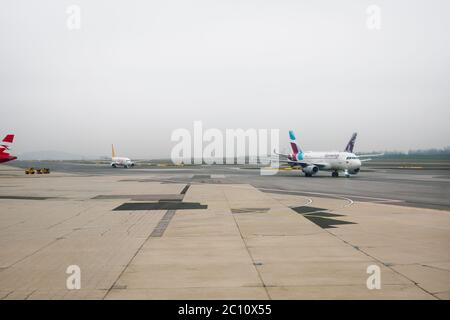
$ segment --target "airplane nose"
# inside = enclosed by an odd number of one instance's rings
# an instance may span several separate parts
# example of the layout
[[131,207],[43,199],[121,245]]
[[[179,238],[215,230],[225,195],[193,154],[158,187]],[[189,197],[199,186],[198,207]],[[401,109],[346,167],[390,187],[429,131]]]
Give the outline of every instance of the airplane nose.
[[356,169],[360,168],[361,164],[361,161],[358,159],[354,159],[350,162],[350,166],[352,169]]

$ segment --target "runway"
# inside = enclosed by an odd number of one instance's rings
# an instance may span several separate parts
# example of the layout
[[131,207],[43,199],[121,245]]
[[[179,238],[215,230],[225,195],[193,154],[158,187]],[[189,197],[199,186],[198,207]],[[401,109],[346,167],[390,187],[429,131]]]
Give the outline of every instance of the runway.
[[[259,169],[248,166],[218,166],[176,167],[138,166],[132,169],[114,169],[98,164],[62,162],[27,162],[15,161],[13,166],[0,166],[0,247],[0,299],[450,299],[450,250],[449,171],[444,168],[408,169],[367,168],[357,176],[333,178],[326,173],[306,179],[297,171],[284,170],[274,175],[262,176]],[[69,266],[78,266],[81,271],[80,289],[68,287]],[[50,167],[50,175],[25,175],[23,167]],[[370,268],[379,268],[380,288],[369,287]]]
[[[105,165],[84,164],[68,162],[45,162],[15,161],[12,165],[23,168],[32,167],[49,167],[56,171],[87,175],[125,175],[138,176],[134,179],[152,179],[156,181],[192,183],[242,183],[249,184],[261,190],[280,192],[284,191],[295,192],[299,194],[308,194],[345,197],[360,201],[387,202],[399,205],[450,210],[450,164],[441,165],[436,169],[432,167],[428,169],[389,169],[379,168],[379,162],[374,166],[367,165],[361,173],[348,178],[342,177],[332,180],[329,172],[321,172],[312,178],[306,178],[299,170],[285,171],[280,171],[275,175],[262,175],[259,169],[250,169],[250,166],[227,165],[184,167],[136,167],[132,169],[115,169]],[[217,176],[224,176],[224,178],[210,178]]]

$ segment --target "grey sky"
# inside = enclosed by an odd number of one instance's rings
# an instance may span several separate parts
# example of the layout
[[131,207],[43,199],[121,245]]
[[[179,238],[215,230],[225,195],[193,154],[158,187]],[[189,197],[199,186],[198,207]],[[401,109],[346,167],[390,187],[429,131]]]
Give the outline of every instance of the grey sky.
[[[342,149],[353,131],[359,132],[355,150],[407,150],[411,148],[443,147],[449,145],[450,91],[449,1],[356,1],[245,0],[163,1],[42,1],[2,0],[0,15],[0,104],[1,134],[16,133],[15,153],[49,149],[87,155],[109,155],[111,142],[115,144],[120,154],[132,157],[168,157],[173,144],[169,141],[172,130],[182,127],[192,129],[193,121],[202,120],[205,128],[280,128],[283,142],[287,142],[287,130],[294,129],[304,149]],[[366,9],[371,3],[381,7],[381,31],[371,31],[366,26]],[[66,9],[71,3],[81,6],[81,30],[68,30]]]

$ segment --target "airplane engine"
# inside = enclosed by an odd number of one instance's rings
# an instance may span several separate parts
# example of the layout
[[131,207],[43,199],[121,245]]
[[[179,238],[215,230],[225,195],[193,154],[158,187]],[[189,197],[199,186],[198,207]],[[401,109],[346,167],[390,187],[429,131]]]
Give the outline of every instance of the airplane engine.
[[310,165],[303,168],[303,171],[307,177],[309,177],[315,174],[319,171],[319,168],[317,166],[313,165]]

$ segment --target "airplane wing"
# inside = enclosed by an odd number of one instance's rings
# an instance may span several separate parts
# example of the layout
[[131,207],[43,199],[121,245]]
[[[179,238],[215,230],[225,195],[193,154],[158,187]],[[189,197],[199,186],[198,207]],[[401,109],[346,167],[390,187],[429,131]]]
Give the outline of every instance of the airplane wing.
[[361,155],[357,154],[356,156],[359,158],[370,157],[374,157],[383,156],[384,154],[385,153],[380,153],[378,154],[367,154],[363,155],[365,154]]
[[327,166],[327,164],[319,163],[314,163],[302,161],[295,160],[291,160],[290,157],[292,155],[279,153],[274,150],[274,153],[279,156],[286,158],[287,159],[277,159],[276,161],[290,164],[291,165],[295,165],[300,166],[303,168],[308,166],[311,165],[317,166],[320,169],[322,169]]
[[[375,157],[382,156],[385,154],[383,153],[378,153],[380,154],[375,154],[357,155],[357,156],[360,160],[361,162],[365,162],[373,160],[371,158],[367,158],[368,157]],[[366,158],[368,159],[363,159],[361,158]]]
[[316,166],[320,169],[326,168],[327,164],[319,163],[314,163],[302,161],[286,160],[278,160],[278,162],[281,162],[290,164],[294,165],[298,165],[302,167],[306,167],[310,165],[312,165]]
[[286,158],[289,158],[290,155],[288,154],[284,154],[276,152],[276,150],[272,151],[275,152],[273,153],[279,156],[282,156]]

